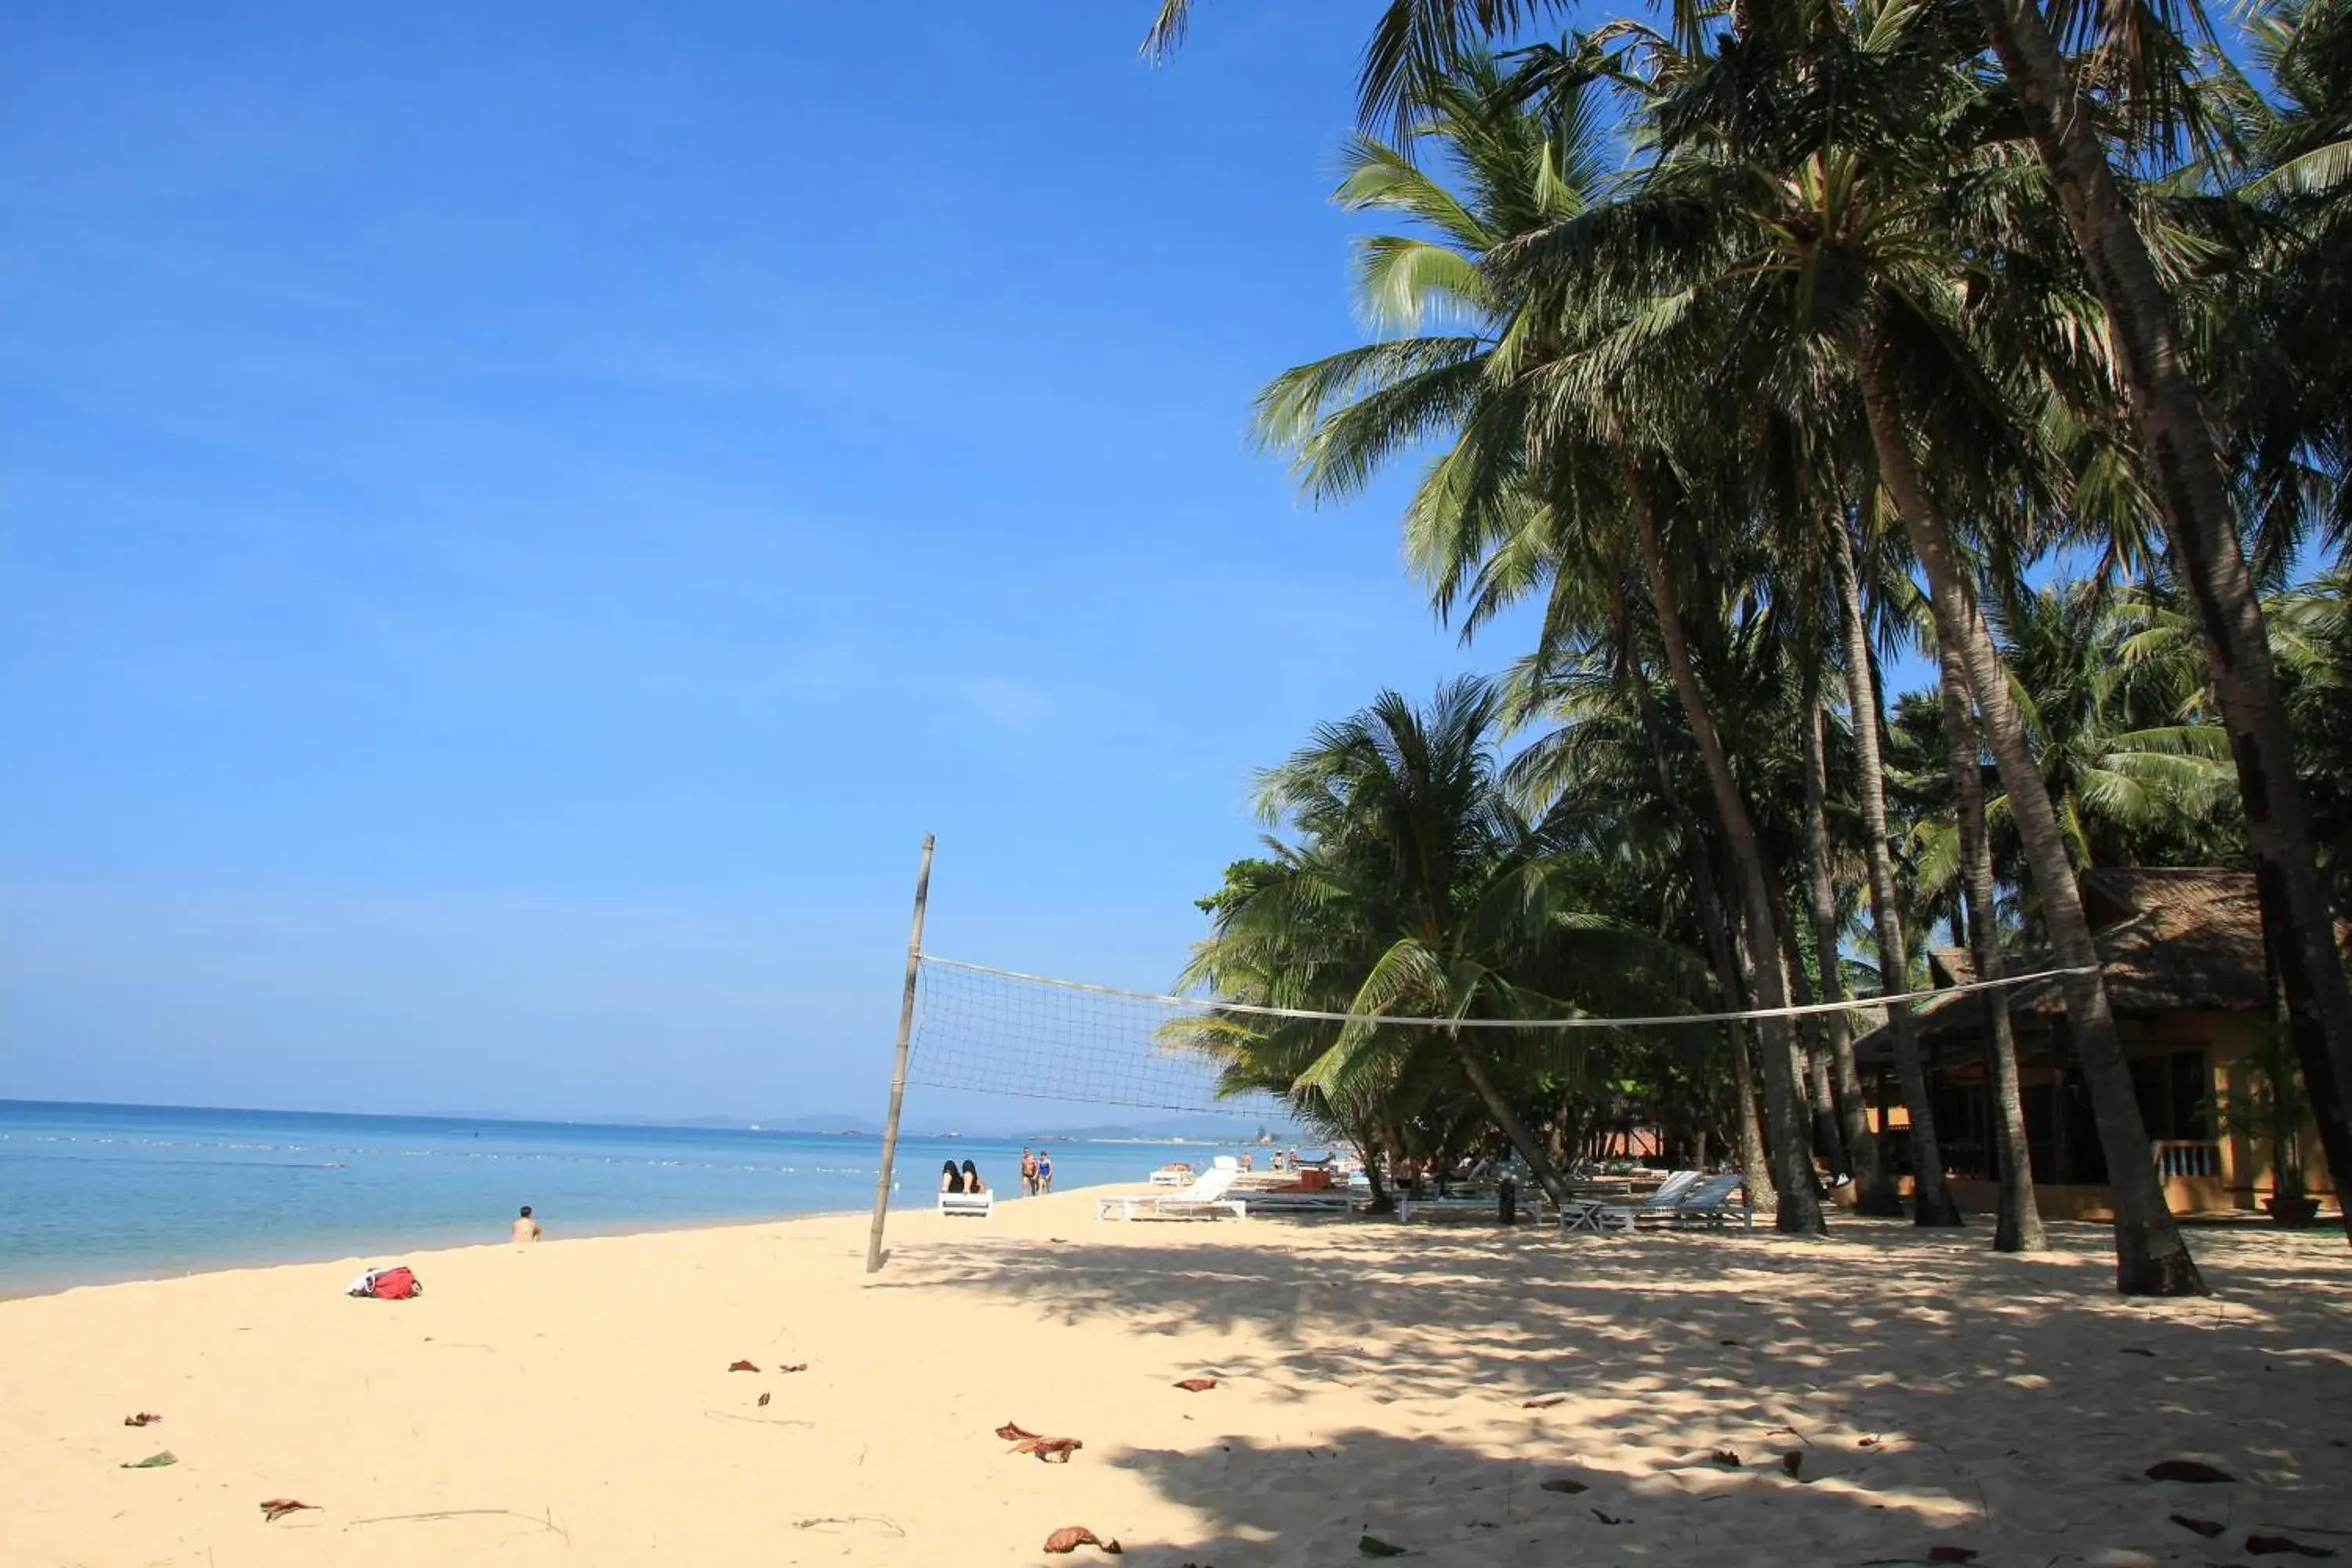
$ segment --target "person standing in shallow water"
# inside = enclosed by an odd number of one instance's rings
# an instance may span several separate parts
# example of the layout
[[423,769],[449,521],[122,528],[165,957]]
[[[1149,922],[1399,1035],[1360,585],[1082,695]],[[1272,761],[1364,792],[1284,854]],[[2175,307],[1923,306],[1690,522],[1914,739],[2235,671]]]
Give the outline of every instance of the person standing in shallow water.
[[511,1239],[518,1244],[534,1243],[541,1238],[541,1228],[533,1216],[532,1205],[525,1205],[520,1207],[519,1216],[513,1221],[510,1228]]
[[1049,1151],[1040,1150],[1036,1162],[1037,1179],[1036,1187],[1045,1194],[1051,1194],[1053,1188],[1053,1169]]
[[1024,1145],[1021,1155],[1019,1174],[1024,1191],[1029,1195],[1036,1196],[1039,1189],[1039,1158],[1028,1146]]

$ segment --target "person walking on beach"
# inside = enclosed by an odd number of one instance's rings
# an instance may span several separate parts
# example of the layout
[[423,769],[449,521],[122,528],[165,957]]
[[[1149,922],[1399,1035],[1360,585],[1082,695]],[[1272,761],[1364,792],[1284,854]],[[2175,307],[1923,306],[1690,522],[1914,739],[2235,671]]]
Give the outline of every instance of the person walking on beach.
[[535,1243],[541,1237],[541,1227],[533,1216],[532,1205],[525,1205],[520,1207],[519,1215],[510,1226],[512,1242],[519,1244]]
[[1049,1151],[1040,1150],[1036,1161],[1037,1184],[1044,1194],[1050,1194],[1053,1189],[1053,1169]]

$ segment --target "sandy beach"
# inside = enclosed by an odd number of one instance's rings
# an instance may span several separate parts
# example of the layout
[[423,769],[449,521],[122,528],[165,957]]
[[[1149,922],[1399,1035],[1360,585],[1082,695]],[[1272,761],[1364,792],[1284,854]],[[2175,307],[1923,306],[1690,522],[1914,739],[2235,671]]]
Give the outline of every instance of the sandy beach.
[[[2352,1559],[2352,1259],[2338,1233],[2222,1229],[2195,1235],[2214,1299],[2128,1302],[2109,1294],[2101,1231],[2063,1226],[2062,1254],[1997,1258],[1979,1226],[1958,1237],[1849,1220],[1826,1242],[1739,1234],[1596,1240],[1449,1222],[1097,1223],[1087,1193],[1003,1205],[988,1223],[896,1215],[889,1268],[863,1274],[863,1219],[837,1218],[410,1255],[427,1291],[406,1304],[344,1298],[359,1259],[93,1288],[0,1304],[0,1556],[12,1568],[131,1564],[1049,1563],[1046,1537],[1072,1524],[1120,1542],[1137,1568],[1357,1563],[1369,1536],[1438,1564],[1788,1564],[1928,1561],[1931,1547],[1966,1548],[1980,1564],[2247,1562],[2249,1535],[2279,1535]],[[1085,1444],[1066,1465],[1015,1453],[993,1433],[1003,1423]],[[2186,1458],[2235,1478],[2211,1485],[2147,1479],[2150,1464]],[[284,1497],[317,1505],[268,1522],[258,1504]],[[163,1449],[175,1465],[126,1469]]]

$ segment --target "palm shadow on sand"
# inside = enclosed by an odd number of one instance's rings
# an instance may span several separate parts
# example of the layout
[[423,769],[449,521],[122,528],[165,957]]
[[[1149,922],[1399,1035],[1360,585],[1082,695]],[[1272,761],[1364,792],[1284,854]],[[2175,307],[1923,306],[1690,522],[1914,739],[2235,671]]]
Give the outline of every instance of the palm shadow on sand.
[[[2158,1303],[2116,1299],[2095,1227],[2066,1227],[2068,1252],[2030,1258],[1992,1257],[1981,1228],[1955,1235],[1850,1221],[1830,1243],[1790,1244],[1760,1234],[1584,1242],[1535,1231],[1323,1222],[1313,1232],[1254,1222],[1248,1238],[1061,1248],[985,1240],[910,1255],[894,1287],[998,1292],[1073,1322],[1108,1318],[1136,1336],[1248,1328],[1262,1350],[1219,1363],[1226,1385],[1297,1410],[1299,1436],[1220,1434],[1181,1450],[1103,1445],[1106,1458],[1213,1523],[1194,1540],[1127,1542],[1132,1563],[1225,1567],[1262,1561],[1355,1562],[1365,1533],[1443,1563],[1926,1561],[1931,1545],[1968,1547],[1987,1565],[2122,1550],[2187,1563],[2234,1561],[2249,1530],[2276,1527],[2327,1545],[2352,1545],[2346,1441],[2352,1431],[2352,1329],[2336,1243],[2200,1242],[2216,1300]],[[2224,1488],[2148,1481],[2146,1465],[2184,1454],[2210,1460],[2239,1479]],[[1317,1423],[1318,1394],[1335,1391],[1390,1405],[1381,1426]],[[2211,1541],[2172,1521],[2176,1513],[2224,1525]],[[2080,1452],[2053,1448],[2052,1431],[2072,1432]],[[2280,1280],[2333,1280],[2335,1289],[2286,1288]]]

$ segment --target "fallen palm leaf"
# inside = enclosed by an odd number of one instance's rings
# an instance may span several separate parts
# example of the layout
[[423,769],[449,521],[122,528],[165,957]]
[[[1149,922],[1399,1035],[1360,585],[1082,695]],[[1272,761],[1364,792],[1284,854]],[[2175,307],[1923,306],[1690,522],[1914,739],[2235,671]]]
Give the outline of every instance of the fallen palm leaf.
[[314,1510],[318,1507],[297,1500],[281,1498],[265,1500],[258,1505],[264,1513],[266,1521],[274,1521],[290,1512],[303,1510]]
[[1742,1461],[1738,1454],[1731,1448],[1724,1447],[1712,1450],[1710,1458],[1714,1463],[1729,1468],[1741,1468]]
[[175,1455],[165,1449],[139,1461],[122,1464],[120,1468],[142,1469],[163,1468],[174,1465],[178,1462]]
[[2199,1461],[2184,1459],[2167,1459],[2150,1466],[2145,1473],[2149,1479],[2193,1484],[2223,1484],[2234,1482],[2235,1477],[2214,1467]]
[[772,1395],[767,1392],[761,1392],[756,1402],[757,1406],[765,1408],[770,1403]]
[[438,1522],[461,1518],[482,1517],[502,1517],[524,1521],[559,1537],[569,1546],[572,1542],[568,1531],[553,1523],[551,1516],[534,1516],[511,1510],[494,1508],[447,1510],[390,1516],[376,1516],[354,1520],[344,1526],[345,1531],[390,1522]]
[[1527,1409],[1548,1409],[1565,1403],[1567,1395],[1552,1395],[1524,1401],[1521,1407]]
[[1408,1554],[1407,1549],[1395,1545],[1367,1533],[1360,1537],[1358,1550],[1361,1555],[1377,1558],[1391,1558]]
[[793,1521],[793,1528],[804,1531],[819,1531],[825,1533],[835,1533],[834,1527],[846,1528],[865,1524],[878,1526],[899,1538],[904,1538],[905,1531],[887,1516],[869,1515],[851,1515],[847,1516],[820,1516]]
[[747,1360],[739,1360],[730,1363],[728,1369],[730,1373],[740,1372],[758,1373],[761,1369],[753,1363]]
[[2335,1555],[2334,1549],[2300,1542],[2284,1534],[2249,1534],[2244,1549],[2251,1555],[2268,1555],[2293,1554],[2311,1558],[2324,1558]]
[[1048,1536],[1044,1546],[1045,1552],[1057,1554],[1073,1552],[1081,1545],[1093,1545],[1108,1554],[1122,1554],[1123,1549],[1117,1540],[1105,1541],[1085,1527],[1071,1526],[1056,1530]]
[[1016,1424],[1009,1422],[995,1429],[995,1436],[1008,1442],[1038,1437],[1042,1435],[1028,1431]]
[[793,1373],[804,1372],[808,1369],[808,1363],[793,1363],[778,1366],[775,1370],[780,1373]]
[[1602,1524],[1613,1526],[1624,1522],[1622,1518],[1611,1515],[1597,1507],[1590,1510]]
[[2226,1528],[2222,1523],[2178,1513],[2168,1515],[2169,1521],[2184,1529],[2209,1539],[2220,1536]]
[[1195,1377],[1179,1381],[1173,1386],[1179,1389],[1194,1393],[1203,1392],[1217,1387],[1217,1380],[1211,1378]]
[[128,1427],[144,1427],[160,1422],[163,1418],[159,1414],[142,1412],[125,1418],[123,1424]]

